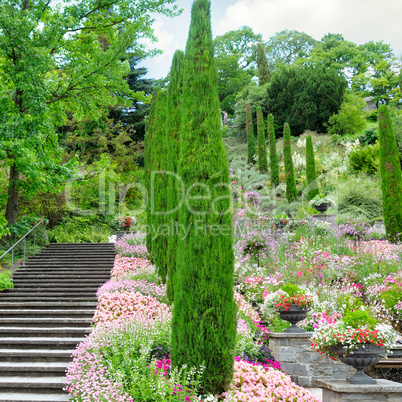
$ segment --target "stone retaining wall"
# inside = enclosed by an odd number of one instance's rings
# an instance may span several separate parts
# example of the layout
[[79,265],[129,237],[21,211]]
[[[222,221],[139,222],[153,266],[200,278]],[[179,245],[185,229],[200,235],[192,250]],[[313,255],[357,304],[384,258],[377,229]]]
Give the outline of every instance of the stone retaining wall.
[[272,333],[267,333],[269,340],[269,348],[275,360],[280,362],[285,372],[291,376],[294,382],[303,387],[316,387],[315,380],[344,380],[356,372],[353,368],[338,361],[334,361],[326,357],[321,358],[320,354],[310,349],[311,343],[309,339],[313,333]]

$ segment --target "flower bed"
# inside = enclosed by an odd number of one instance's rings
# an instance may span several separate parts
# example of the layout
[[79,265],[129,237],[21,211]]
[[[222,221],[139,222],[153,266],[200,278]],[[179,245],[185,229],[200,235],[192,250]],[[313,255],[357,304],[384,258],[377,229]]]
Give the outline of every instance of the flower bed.
[[[164,301],[166,286],[137,278],[147,276],[150,281],[154,276],[149,261],[141,258],[117,255],[112,273],[113,279],[105,283],[98,291],[99,302],[94,318],[95,327],[91,335],[73,352],[73,361],[69,367],[66,379],[66,388],[75,401],[83,401],[96,402],[106,400],[114,402],[147,400],[152,401],[217,401],[218,396],[196,396],[198,383],[203,368],[173,370],[170,366],[171,331],[170,327],[171,309]],[[239,293],[235,291],[234,295],[239,311],[237,328],[236,351],[237,357],[234,363],[234,378],[227,393],[219,397],[220,401],[293,401],[297,398],[305,398],[297,400],[318,401],[305,390],[290,381],[290,377],[280,371],[280,364],[274,361],[265,343],[264,328],[259,322],[259,316]]]

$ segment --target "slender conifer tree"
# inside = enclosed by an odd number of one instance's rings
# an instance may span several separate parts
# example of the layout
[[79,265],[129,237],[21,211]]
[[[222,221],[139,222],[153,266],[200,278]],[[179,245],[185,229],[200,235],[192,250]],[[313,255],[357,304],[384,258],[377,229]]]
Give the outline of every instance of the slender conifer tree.
[[271,183],[272,189],[279,185],[279,169],[277,157],[276,144],[276,140],[274,124],[274,119],[272,114],[268,114],[268,137],[270,152],[270,171]]
[[284,161],[286,180],[286,195],[288,202],[291,202],[297,199],[297,191],[295,181],[294,171],[293,164],[291,148],[291,135],[289,125],[288,123],[284,123],[284,141],[283,145]]
[[248,155],[248,163],[251,164],[255,164],[256,151],[255,142],[254,125],[253,127],[251,108],[249,103],[247,103],[246,106],[246,131],[247,135]]
[[218,77],[214,59],[214,50],[211,27],[210,0],[196,0],[192,7],[191,22],[185,54],[185,70],[183,88],[183,115],[178,172],[186,187],[186,196],[185,201],[179,211],[179,223],[182,230],[178,241],[177,254],[177,269],[174,285],[174,305],[172,321],[172,366],[184,366],[191,367],[205,365],[205,370],[201,379],[201,385],[204,392],[216,394],[226,389],[232,379],[236,333],[236,309],[233,292],[233,274],[234,268],[232,216],[230,210],[229,171],[228,160],[223,144],[220,123],[220,111],[217,87]]
[[167,172],[167,90],[160,90],[157,95],[155,107],[156,110],[153,122],[152,133],[153,137],[151,143],[151,157],[153,170],[151,172],[150,185],[151,183],[150,193],[152,224],[151,228],[152,238],[151,254],[159,276],[164,283],[166,281],[167,271],[167,248],[169,231],[167,225],[167,181],[168,177]]
[[259,79],[259,86],[261,86],[269,82],[269,74],[268,65],[265,53],[264,47],[261,43],[257,43],[257,64]]
[[267,158],[266,134],[265,124],[263,119],[263,115],[261,109],[261,107],[257,107],[257,123],[258,145],[258,167],[261,173],[266,173],[268,169]]
[[309,134],[306,138],[306,175],[308,190],[307,196],[308,200],[310,200],[319,194],[317,179],[313,144],[311,135]]
[[168,172],[167,205],[168,212],[167,217],[169,232],[167,263],[167,296],[170,303],[174,301],[174,279],[176,271],[176,253],[178,237],[177,235],[178,223],[178,207],[180,203],[181,196],[180,180],[177,175],[177,171],[180,152],[181,109],[182,107],[182,93],[184,66],[184,52],[178,49],[174,55],[170,72],[170,80],[168,88],[168,116],[167,120],[168,124],[167,137]]
[[153,93],[152,96],[150,114],[146,121],[146,130],[144,142],[144,155],[145,177],[145,182],[147,194],[146,213],[147,211],[147,222],[146,245],[148,251],[150,255],[151,262],[153,263],[152,254],[152,243],[153,235],[152,231],[153,223],[153,218],[154,216],[151,211],[151,173],[154,169],[152,163],[152,150],[153,146],[152,142],[154,137],[153,132],[155,128],[155,123],[157,108],[157,97],[159,89],[160,88],[156,88]]
[[387,237],[392,242],[396,242],[398,237],[402,237],[402,176],[398,150],[388,108],[385,104],[379,107],[379,115],[378,119],[379,123],[380,159],[380,167],[382,183],[383,214]]

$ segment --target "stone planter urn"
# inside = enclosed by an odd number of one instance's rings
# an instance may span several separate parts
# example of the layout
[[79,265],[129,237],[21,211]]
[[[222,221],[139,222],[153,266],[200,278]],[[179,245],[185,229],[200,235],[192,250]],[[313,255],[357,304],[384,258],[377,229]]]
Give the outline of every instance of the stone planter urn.
[[314,205],[314,208],[318,211],[316,212],[322,213],[326,212],[330,206],[332,204],[330,203],[323,203],[319,205]]
[[340,361],[355,368],[358,371],[353,376],[349,377],[346,381],[352,384],[375,384],[378,382],[363,372],[365,368],[376,364],[385,353],[385,349],[386,348],[369,343],[358,345],[358,348],[354,350],[348,355],[342,346],[338,347],[333,347],[332,351],[339,356]]
[[292,304],[289,309],[290,310],[279,309],[280,318],[291,323],[291,327],[287,328],[284,332],[289,333],[305,333],[306,331],[296,325],[296,323],[305,319],[309,310],[310,309],[301,309],[298,305]]

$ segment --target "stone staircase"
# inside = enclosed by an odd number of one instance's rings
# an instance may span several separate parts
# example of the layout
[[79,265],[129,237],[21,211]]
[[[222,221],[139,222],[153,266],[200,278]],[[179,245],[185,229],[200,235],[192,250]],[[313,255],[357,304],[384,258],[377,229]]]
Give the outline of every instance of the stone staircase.
[[27,264],[14,272],[14,288],[0,293],[0,402],[13,401],[69,401],[68,394],[62,391],[64,375],[73,350],[91,330],[91,323],[97,302],[96,291],[110,276],[115,254],[113,244],[50,244],[38,254],[28,259]]

